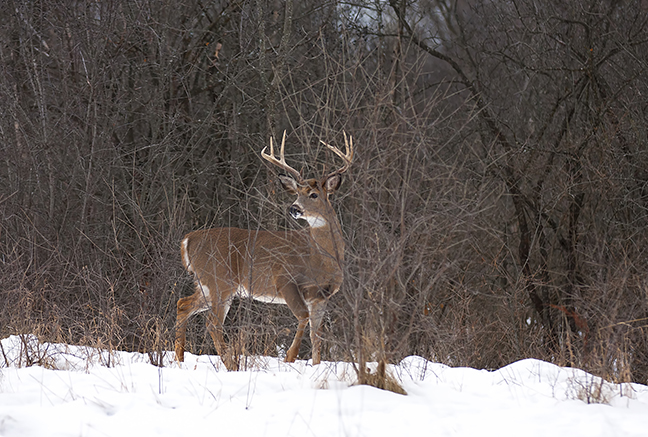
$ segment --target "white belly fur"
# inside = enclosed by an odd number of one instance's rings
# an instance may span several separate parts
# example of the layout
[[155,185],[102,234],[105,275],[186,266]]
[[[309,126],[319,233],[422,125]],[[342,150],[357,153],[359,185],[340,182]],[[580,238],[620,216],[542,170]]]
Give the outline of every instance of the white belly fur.
[[236,295],[241,298],[252,298],[255,300],[266,303],[282,304],[286,304],[285,300],[279,295],[273,295],[269,296],[265,295],[254,295],[250,294],[248,290],[242,286],[238,286]]

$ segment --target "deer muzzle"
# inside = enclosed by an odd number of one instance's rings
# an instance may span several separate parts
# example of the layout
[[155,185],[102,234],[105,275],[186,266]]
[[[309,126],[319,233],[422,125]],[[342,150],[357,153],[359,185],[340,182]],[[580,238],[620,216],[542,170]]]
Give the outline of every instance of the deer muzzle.
[[303,212],[302,208],[298,205],[294,204],[290,206],[288,210],[290,215],[295,219],[298,219],[303,216]]

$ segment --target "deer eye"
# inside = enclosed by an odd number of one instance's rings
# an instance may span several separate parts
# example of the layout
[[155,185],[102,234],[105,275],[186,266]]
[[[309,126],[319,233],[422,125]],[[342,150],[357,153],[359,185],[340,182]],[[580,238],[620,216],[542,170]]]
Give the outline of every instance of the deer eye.
[[313,192],[308,196],[312,199],[316,199],[318,198],[318,194],[315,192]]

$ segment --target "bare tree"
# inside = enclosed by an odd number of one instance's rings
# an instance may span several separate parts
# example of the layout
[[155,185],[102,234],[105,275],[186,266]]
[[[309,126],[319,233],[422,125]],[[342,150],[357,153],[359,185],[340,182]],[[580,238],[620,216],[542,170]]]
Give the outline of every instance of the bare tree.
[[[255,154],[271,134],[287,129],[297,141],[285,151],[291,161],[307,163],[309,174],[326,174],[334,159],[319,143],[350,131],[356,143],[355,169],[343,186],[337,209],[348,246],[343,287],[333,300],[325,324],[322,358],[390,361],[415,353],[451,364],[495,368],[528,355],[584,368],[607,377],[645,382],[648,377],[645,228],[647,219],[646,104],[646,12],[640,1],[536,2],[521,0],[506,2],[431,0],[341,3],[244,1],[236,2],[129,2],[115,0],[97,3],[5,2],[0,5],[0,98],[3,113],[0,119],[0,335],[30,331],[55,339],[150,351],[154,363],[173,343],[174,302],[192,287],[177,255],[179,241],[188,230],[218,226],[286,230],[296,226],[283,218],[273,175],[262,169]],[[279,308],[261,311],[253,303],[235,301],[227,321],[228,334],[244,353],[274,353],[289,346],[291,338],[281,327],[294,322],[290,313]],[[200,327],[189,330],[187,347],[196,352],[213,350]]]

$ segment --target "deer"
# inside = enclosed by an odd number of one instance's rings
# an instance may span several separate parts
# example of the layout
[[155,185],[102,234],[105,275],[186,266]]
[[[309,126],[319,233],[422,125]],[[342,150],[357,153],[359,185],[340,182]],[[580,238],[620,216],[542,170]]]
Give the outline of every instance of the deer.
[[238,360],[227,347],[224,337],[224,322],[234,297],[251,298],[257,301],[287,305],[297,319],[297,329],[293,340],[285,356],[285,362],[295,362],[306,326],[310,324],[312,365],[321,363],[321,340],[320,331],[327,301],[338,292],[343,281],[345,244],[340,223],[329,197],[338,190],[342,181],[342,174],[347,171],[353,160],[353,139],[344,132],[345,151],[320,141],[344,162],[341,167],[320,178],[303,179],[301,173],[286,163],[284,152],[286,135],[284,130],[278,159],[275,155],[273,141],[270,137],[270,153],[266,153],[267,145],[260,153],[261,158],[285,172],[278,175],[278,180],[285,191],[297,198],[288,208],[289,215],[296,220],[305,220],[309,227],[295,230],[255,230],[226,227],[192,231],[181,241],[181,258],[186,271],[194,275],[195,293],[177,300],[175,349],[176,359],[180,362],[184,361],[187,322],[196,313],[207,311],[206,326],[218,354],[228,370],[238,370]]

